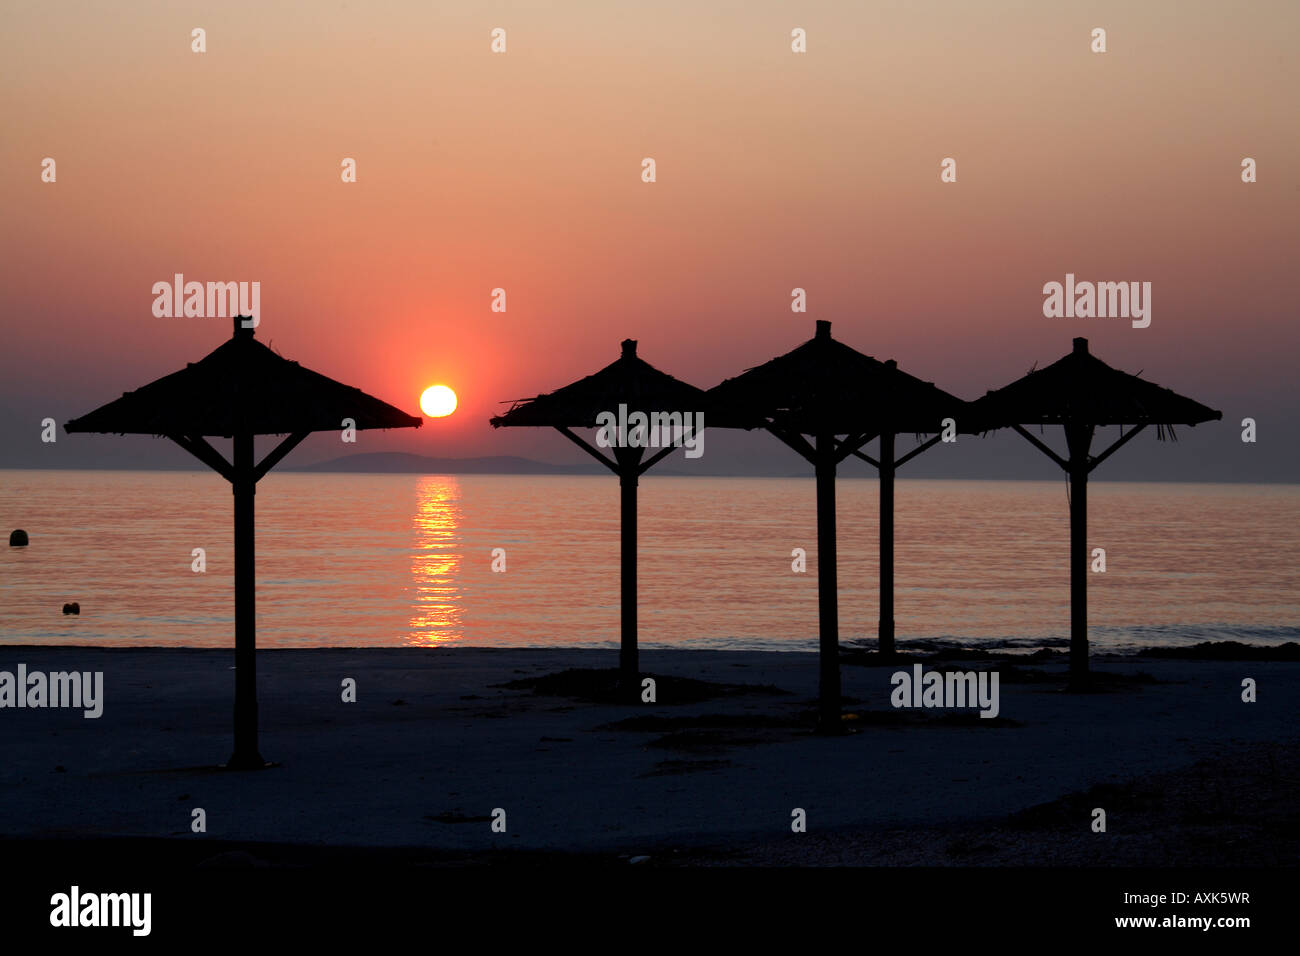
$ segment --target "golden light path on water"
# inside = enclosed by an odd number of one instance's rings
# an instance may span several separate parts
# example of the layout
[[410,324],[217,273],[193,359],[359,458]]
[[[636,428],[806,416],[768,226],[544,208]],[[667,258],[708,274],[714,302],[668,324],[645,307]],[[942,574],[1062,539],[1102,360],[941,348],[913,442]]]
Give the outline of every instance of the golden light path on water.
[[409,624],[412,632],[407,643],[418,646],[434,646],[457,642],[461,637],[461,593],[457,584],[461,563],[459,528],[461,522],[460,491],[457,479],[451,476],[426,476],[419,479],[416,494],[416,508],[413,518],[414,541],[412,545],[412,614]]

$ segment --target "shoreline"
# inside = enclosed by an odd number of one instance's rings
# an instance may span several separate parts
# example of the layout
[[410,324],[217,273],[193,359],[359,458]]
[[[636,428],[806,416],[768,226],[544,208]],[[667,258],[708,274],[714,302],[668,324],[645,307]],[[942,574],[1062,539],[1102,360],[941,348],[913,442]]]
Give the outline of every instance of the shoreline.
[[[547,472],[511,471],[423,471],[322,469],[332,460],[326,459],[319,462],[299,465],[287,464],[277,469],[275,474],[288,473],[309,475],[454,477],[571,478],[597,477],[608,481],[608,473],[598,465],[588,467],[584,462],[562,463],[535,461],[538,466],[559,469],[575,468],[585,470]],[[90,465],[70,464],[52,468],[45,465],[5,464],[0,471],[83,472],[118,472],[182,474],[210,477],[211,472],[186,463],[172,466],[161,464],[152,467],[120,466],[109,463]],[[1158,478],[1113,478],[1100,475],[1089,479],[1089,484],[1248,486],[1294,488],[1300,484],[1300,479],[1251,480],[1239,478],[1214,480],[1174,477]],[[696,478],[736,480],[760,479],[806,481],[813,477],[812,471],[755,473],[700,472],[671,470],[647,472],[641,480],[660,478]],[[898,475],[897,482],[978,482],[1059,484],[1055,477],[986,476]],[[878,477],[869,472],[848,472],[837,475],[837,480],[863,480],[878,482]]]
[[[935,662],[954,660],[1050,663],[1053,659],[1068,660],[1069,637],[1025,638],[903,638],[895,643],[898,649],[892,662],[876,661],[876,638],[842,639],[840,645],[841,662],[849,665],[862,664],[886,666],[890,663]],[[1185,638],[1184,643],[1099,649],[1096,637],[1091,638],[1090,661],[1099,662],[1155,658],[1176,660],[1267,661],[1300,661],[1300,642],[1289,636],[1292,628],[1284,628],[1288,636],[1265,640],[1207,639]],[[618,640],[601,643],[575,643],[560,645],[500,645],[478,644],[431,645],[379,645],[373,644],[294,646],[258,646],[257,654],[287,651],[369,652],[373,651],[428,652],[439,651],[573,653],[618,655]],[[45,638],[10,644],[0,643],[0,654],[18,652],[25,648],[98,651],[233,652],[233,642],[219,646],[155,644],[118,641],[111,643],[74,643],[57,634]],[[805,646],[795,646],[791,641],[716,647],[685,643],[640,642],[640,651],[676,654],[711,653],[817,655],[816,637],[806,639]]]

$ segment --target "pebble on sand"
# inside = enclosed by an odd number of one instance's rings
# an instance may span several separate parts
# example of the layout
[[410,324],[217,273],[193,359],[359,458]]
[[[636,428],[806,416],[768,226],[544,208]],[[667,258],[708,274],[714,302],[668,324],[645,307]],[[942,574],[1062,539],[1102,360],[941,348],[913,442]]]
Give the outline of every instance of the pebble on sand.
[[29,542],[28,536],[26,531],[22,529],[17,529],[12,531],[9,537],[9,544],[13,547],[23,547],[28,546]]

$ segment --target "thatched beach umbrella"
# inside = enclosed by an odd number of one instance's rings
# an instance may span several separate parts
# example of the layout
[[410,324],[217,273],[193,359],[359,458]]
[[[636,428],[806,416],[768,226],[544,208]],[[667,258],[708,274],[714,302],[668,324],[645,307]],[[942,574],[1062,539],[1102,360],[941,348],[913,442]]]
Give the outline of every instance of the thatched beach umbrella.
[[841,731],[835,512],[835,477],[838,464],[884,430],[939,432],[942,418],[951,414],[956,400],[940,390],[831,338],[829,321],[818,320],[814,338],[790,352],[718,385],[707,393],[715,423],[725,427],[763,427],[814,465],[817,496],[817,553],[819,604],[819,732],[832,733]]
[[637,356],[635,340],[623,340],[619,359],[594,374],[543,395],[515,402],[505,414],[490,419],[492,427],[513,426],[553,427],[619,476],[621,504],[621,603],[620,686],[623,696],[633,698],[639,685],[637,637],[637,488],[639,476],[672,452],[675,446],[669,443],[643,460],[645,446],[611,444],[612,459],[571,430],[598,427],[601,414],[631,417],[639,413],[648,417],[692,413],[702,416],[705,406],[703,391],[660,371]]
[[[1066,471],[1070,485],[1070,551],[1071,609],[1070,685],[1077,689],[1086,685],[1088,674],[1087,611],[1087,483],[1089,473],[1149,425],[1156,425],[1158,439],[1175,438],[1172,426],[1222,419],[1221,413],[1184,396],[1114,368],[1089,353],[1086,338],[1074,338],[1072,352],[1053,364],[1033,372],[1000,389],[991,391],[972,404],[972,414],[990,428],[1011,427]],[[1063,425],[1068,452],[1063,458],[1022,426]],[[1119,424],[1121,436],[1099,455],[1089,454],[1096,427]]]
[[[941,441],[944,429],[951,429],[952,434],[974,434],[980,431],[969,412],[970,404],[929,383],[898,370],[896,360],[885,360],[880,380],[881,404],[871,410],[879,433],[879,453],[876,459],[858,449],[853,455],[877,468],[879,475],[879,601],[878,648],[882,658],[895,654],[894,587],[894,519],[895,477],[897,469]],[[929,434],[933,436],[898,458],[895,452],[896,436],[908,433],[918,435]]]
[[[258,750],[255,652],[254,497],[256,483],[312,431],[418,427],[421,421],[374,397],[289,361],[254,339],[253,329],[244,327],[244,317],[235,317],[233,337],[196,363],[146,385],[64,425],[67,432],[164,435],[231,482],[234,496],[236,689],[235,698],[235,749],[227,765],[231,769],[256,769],[267,765]],[[254,435],[288,435],[259,463],[254,463]],[[233,438],[233,462],[228,462],[203,436]]]

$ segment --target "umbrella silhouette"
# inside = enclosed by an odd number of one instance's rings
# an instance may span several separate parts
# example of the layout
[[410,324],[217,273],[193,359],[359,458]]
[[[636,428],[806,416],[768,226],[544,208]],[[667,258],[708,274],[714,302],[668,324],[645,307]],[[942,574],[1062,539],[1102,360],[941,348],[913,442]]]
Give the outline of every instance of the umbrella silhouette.
[[[1176,439],[1172,426],[1221,419],[1222,413],[1172,391],[1111,367],[1090,353],[1086,338],[1074,338],[1072,352],[1061,359],[973,402],[973,416],[991,428],[1010,427],[1063,468],[1070,478],[1070,552],[1071,606],[1070,687],[1084,689],[1088,682],[1087,611],[1087,483],[1089,473],[1149,425],[1156,425],[1158,439]],[[1022,426],[1034,424],[1063,426],[1068,452],[1064,458]],[[1089,454],[1096,427],[1119,424],[1121,436],[1098,456]]]
[[[873,409],[879,431],[879,458],[874,458],[859,449],[851,454],[877,468],[879,475],[879,540],[880,610],[878,630],[878,649],[882,658],[895,654],[894,592],[894,517],[895,475],[898,468],[940,442],[946,425],[954,433],[973,434],[983,430],[975,425],[966,402],[929,383],[898,370],[896,360],[885,360],[880,382],[881,404]],[[900,457],[895,454],[896,436],[908,433],[919,435],[934,433],[932,437]]]
[[946,393],[832,338],[831,322],[817,320],[814,337],[788,353],[721,383],[707,393],[715,423],[725,427],[763,427],[814,465],[817,500],[817,550],[819,609],[819,733],[842,732],[838,629],[835,477],[838,464],[883,431],[940,432],[943,420],[964,404]]
[[571,430],[575,428],[598,427],[601,413],[619,415],[622,407],[629,418],[638,412],[647,416],[693,412],[703,415],[705,404],[703,391],[654,368],[636,355],[636,340],[623,340],[619,359],[594,374],[543,395],[515,402],[505,414],[491,418],[491,426],[552,426],[619,476],[621,504],[621,597],[620,692],[627,700],[635,699],[639,681],[637,638],[637,488],[639,476],[672,452],[675,446],[669,443],[644,460],[645,447],[632,444],[612,444],[612,459]]
[[[230,482],[234,493],[236,690],[234,715],[235,749],[226,766],[232,769],[255,769],[267,766],[258,749],[255,642],[254,497],[256,483],[311,432],[347,428],[346,418],[356,430],[421,426],[421,421],[376,398],[285,359],[254,339],[253,328],[244,326],[245,317],[236,316],[233,337],[199,361],[155,381],[64,425],[68,433],[144,434],[168,437]],[[254,463],[254,435],[288,435],[259,463]],[[203,436],[233,438],[233,461],[228,462]]]

